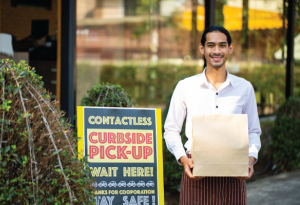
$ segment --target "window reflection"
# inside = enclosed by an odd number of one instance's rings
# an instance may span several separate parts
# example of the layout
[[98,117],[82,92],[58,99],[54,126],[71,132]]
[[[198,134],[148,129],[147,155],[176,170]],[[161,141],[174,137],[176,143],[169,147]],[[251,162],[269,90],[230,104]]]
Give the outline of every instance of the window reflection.
[[221,0],[217,0],[218,4],[223,4],[222,15],[224,16],[220,16],[220,12],[216,12],[216,20],[219,24],[223,24],[231,33],[235,47],[235,51],[227,63],[227,69],[234,74],[242,77],[250,81],[254,87],[258,106],[258,111],[260,115],[264,115],[273,114],[279,106],[285,99],[285,62],[284,58],[280,53],[285,42],[287,22],[283,12],[284,5],[282,0],[271,0],[267,1],[257,0],[231,0],[225,1]]
[[[169,95],[173,90],[176,83],[184,77],[190,76],[195,74],[203,69],[203,61],[197,49],[201,33],[204,29],[204,5],[202,1],[197,1],[193,6],[190,0],[132,0],[128,1],[118,0],[77,0],[77,47],[76,51],[77,59],[77,75],[76,86],[77,104],[79,104],[81,97],[85,94],[87,90],[98,83],[107,82],[121,85],[129,93],[134,97],[140,106],[145,107],[150,106],[165,107],[165,97]],[[196,19],[193,24],[193,19]]]
[[[205,6],[204,1],[198,0],[194,1],[190,0],[132,0],[128,1],[118,0],[77,0],[77,74],[76,87],[77,105],[86,91],[98,83],[107,82],[121,85],[129,93],[133,96],[141,107],[153,106],[165,108],[164,98],[172,92],[177,82],[185,77],[197,74],[203,70],[203,58],[197,49],[204,27]],[[279,106],[285,99],[285,79],[286,37],[287,19],[286,15],[287,5],[287,0],[215,0],[215,24],[223,26],[230,31],[235,45],[235,50],[227,63],[227,68],[231,73],[242,77],[250,81],[255,89],[259,115],[273,114]],[[299,95],[300,91],[299,50],[298,36],[300,32],[299,19],[299,4],[296,4],[295,53],[295,64],[294,73],[295,95]]]

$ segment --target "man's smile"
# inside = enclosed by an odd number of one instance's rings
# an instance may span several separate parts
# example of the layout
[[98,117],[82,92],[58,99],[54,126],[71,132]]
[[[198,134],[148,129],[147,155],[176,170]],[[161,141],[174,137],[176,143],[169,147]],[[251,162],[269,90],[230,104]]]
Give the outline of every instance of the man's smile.
[[210,54],[210,56],[213,60],[213,61],[217,62],[221,60],[224,56],[223,55],[221,56],[211,56]]

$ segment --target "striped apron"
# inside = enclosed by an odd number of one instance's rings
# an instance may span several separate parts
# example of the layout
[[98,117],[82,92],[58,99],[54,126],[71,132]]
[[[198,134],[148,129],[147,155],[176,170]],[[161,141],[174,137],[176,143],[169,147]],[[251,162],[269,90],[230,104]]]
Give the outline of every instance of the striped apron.
[[[242,180],[232,177],[206,177],[200,180],[195,181],[190,179],[183,170],[180,192],[180,205],[246,205],[246,181]],[[191,154],[188,154],[188,157],[191,158]]]

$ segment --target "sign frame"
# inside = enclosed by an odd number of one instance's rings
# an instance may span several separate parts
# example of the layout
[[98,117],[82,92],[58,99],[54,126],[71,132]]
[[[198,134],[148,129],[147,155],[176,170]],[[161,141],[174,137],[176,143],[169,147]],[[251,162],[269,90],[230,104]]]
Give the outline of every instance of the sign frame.
[[156,152],[157,180],[157,194],[158,198],[157,200],[159,205],[163,205],[164,203],[164,187],[163,166],[163,151],[162,140],[163,142],[162,134],[161,113],[161,109],[151,108],[128,108],[108,107],[104,107],[82,106],[77,106],[77,118],[78,142],[78,158],[81,159],[84,157],[85,153],[85,138],[88,136],[85,136],[85,126],[84,122],[85,112],[85,108],[100,109],[113,109],[115,110],[120,109],[124,109],[129,110],[127,109],[138,110],[151,110],[155,111],[155,116],[156,140],[156,146],[155,143],[156,148]]

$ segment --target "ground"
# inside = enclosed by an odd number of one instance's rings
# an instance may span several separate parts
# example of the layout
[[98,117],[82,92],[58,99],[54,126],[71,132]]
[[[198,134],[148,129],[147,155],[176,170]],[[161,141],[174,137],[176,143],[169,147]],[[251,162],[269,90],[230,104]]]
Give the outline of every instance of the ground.
[[292,172],[287,172],[257,180],[253,182],[247,183],[247,205],[258,205],[256,204],[263,205],[300,205],[300,170]]

